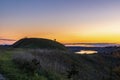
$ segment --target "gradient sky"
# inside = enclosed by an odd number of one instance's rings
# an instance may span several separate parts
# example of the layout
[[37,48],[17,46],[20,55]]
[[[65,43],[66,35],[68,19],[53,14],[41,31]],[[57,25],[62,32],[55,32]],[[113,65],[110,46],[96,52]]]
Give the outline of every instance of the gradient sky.
[[[12,39],[17,40],[24,37],[37,37],[42,38],[57,39],[57,41],[64,42],[64,43],[69,42],[95,42],[100,42],[100,43],[104,42],[113,43],[120,43],[120,0],[0,0],[0,39]],[[1,44],[3,40],[0,40]]]

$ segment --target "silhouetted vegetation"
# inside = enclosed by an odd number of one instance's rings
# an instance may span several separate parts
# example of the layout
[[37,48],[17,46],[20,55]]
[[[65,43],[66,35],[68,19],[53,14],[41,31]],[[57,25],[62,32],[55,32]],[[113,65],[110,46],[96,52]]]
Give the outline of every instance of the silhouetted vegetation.
[[19,68],[26,72],[30,73],[31,75],[35,75],[33,74],[41,68],[40,62],[33,56],[31,55],[33,54],[23,53],[18,53],[20,54],[15,54],[13,58],[13,60],[17,65]]
[[77,70],[77,66],[74,64],[72,64],[67,72],[67,76],[69,80],[70,79],[74,77],[76,75],[78,75],[79,71]]

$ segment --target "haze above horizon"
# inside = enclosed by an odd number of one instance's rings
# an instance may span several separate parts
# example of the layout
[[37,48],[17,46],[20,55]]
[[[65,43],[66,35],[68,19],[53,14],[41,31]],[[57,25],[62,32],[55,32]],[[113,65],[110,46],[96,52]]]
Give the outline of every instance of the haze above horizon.
[[[87,43],[120,43],[120,0],[0,0],[0,39],[3,39],[3,38],[8,39],[19,40],[20,38],[27,37],[33,37],[44,38],[55,39],[60,42],[65,43],[74,43],[78,42]],[[0,44],[3,43],[3,42],[4,41],[0,40]],[[5,42],[8,43],[8,41]]]

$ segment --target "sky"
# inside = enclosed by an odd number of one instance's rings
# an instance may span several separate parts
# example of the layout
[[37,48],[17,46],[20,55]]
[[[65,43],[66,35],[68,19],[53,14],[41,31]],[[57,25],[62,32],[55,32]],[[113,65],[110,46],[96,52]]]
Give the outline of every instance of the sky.
[[3,43],[11,43],[15,41],[13,40],[18,40],[25,37],[33,37],[42,38],[55,39],[60,42],[65,43],[74,43],[78,42],[91,43],[120,43],[120,0],[0,0],[0,44]]

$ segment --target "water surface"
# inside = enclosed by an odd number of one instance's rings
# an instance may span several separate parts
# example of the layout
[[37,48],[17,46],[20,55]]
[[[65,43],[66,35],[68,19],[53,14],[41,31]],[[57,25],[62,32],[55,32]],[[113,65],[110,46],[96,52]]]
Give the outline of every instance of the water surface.
[[82,50],[78,52],[74,52],[77,54],[92,54],[99,53],[97,51],[93,50]]

